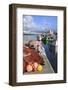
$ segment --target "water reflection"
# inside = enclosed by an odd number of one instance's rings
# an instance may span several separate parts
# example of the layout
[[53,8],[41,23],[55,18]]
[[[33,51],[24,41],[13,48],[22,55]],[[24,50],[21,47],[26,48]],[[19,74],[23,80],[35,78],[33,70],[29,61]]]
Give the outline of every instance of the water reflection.
[[50,62],[55,72],[56,74],[57,72],[57,53],[54,53],[50,51],[48,45],[44,45],[45,51]]

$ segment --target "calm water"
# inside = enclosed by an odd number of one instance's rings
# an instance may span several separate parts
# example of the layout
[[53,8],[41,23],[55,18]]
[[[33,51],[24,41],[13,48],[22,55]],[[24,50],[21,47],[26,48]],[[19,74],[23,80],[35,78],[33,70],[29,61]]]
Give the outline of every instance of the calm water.
[[56,54],[51,52],[49,49],[48,45],[44,45],[44,46],[46,53],[47,56],[49,61],[51,64],[53,68],[55,73],[57,73],[57,52]]
[[33,40],[37,40],[37,35],[23,35],[23,41],[24,45],[26,43],[28,43],[28,41]]

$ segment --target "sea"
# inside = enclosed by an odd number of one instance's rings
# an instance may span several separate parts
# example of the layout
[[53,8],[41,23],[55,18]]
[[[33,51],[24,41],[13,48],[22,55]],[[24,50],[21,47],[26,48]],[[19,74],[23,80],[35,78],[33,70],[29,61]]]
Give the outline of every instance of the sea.
[[37,35],[23,35],[23,42],[24,44],[29,42],[31,40],[37,40]]

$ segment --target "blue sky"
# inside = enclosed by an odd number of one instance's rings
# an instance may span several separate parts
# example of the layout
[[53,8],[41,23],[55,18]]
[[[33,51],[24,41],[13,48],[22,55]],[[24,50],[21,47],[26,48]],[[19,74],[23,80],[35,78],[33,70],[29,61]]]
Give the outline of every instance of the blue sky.
[[33,31],[45,31],[51,29],[53,31],[57,31],[57,16],[38,16],[34,15],[30,16],[29,15],[25,15],[23,16],[24,24],[24,30]]

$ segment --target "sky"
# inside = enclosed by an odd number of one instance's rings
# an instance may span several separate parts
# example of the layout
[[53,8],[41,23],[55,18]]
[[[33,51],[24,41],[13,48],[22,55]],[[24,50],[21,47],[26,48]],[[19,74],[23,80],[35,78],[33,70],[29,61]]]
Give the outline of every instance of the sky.
[[41,31],[45,32],[49,30],[53,31],[57,31],[57,16],[46,16],[32,15],[24,15],[23,18],[23,27],[25,31],[33,31],[37,32]]

